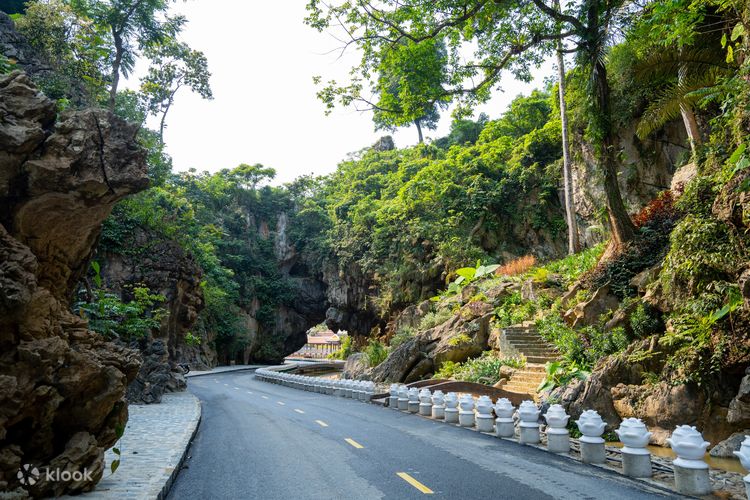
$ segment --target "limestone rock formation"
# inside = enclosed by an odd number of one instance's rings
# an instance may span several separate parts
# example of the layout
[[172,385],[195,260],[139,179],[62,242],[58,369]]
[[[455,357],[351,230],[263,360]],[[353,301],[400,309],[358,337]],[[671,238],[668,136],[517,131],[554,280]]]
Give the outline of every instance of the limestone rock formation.
[[377,382],[414,382],[432,374],[446,361],[460,362],[479,355],[488,348],[490,329],[490,321],[493,315],[492,306],[484,302],[472,302],[462,307],[459,312],[442,324],[425,331],[406,341],[390,353],[387,359],[371,370],[366,377]]
[[144,249],[140,252],[122,253],[109,250],[96,254],[101,266],[101,276],[106,289],[122,295],[128,287],[137,284],[145,285],[153,293],[159,294],[165,297],[164,306],[169,314],[164,320],[156,337],[163,340],[169,352],[169,358],[174,361],[190,362],[196,369],[205,369],[215,365],[215,354],[202,350],[200,346],[194,347],[185,344],[185,336],[193,327],[204,307],[203,293],[200,285],[202,278],[202,270],[192,256],[185,253],[178,243],[140,228],[135,228],[130,236],[126,245],[131,249]]
[[[137,373],[140,362],[138,352],[107,342],[89,330],[85,321],[70,311],[71,294],[87,267],[105,217],[119,199],[148,186],[144,151],[134,143],[136,128],[100,109],[65,113],[55,121],[55,104],[40,94],[26,74],[15,72],[0,79],[0,261],[0,490],[15,491],[17,495],[54,496],[91,489],[103,472],[103,452],[117,441],[117,429],[123,427],[128,417],[124,390]],[[40,481],[24,490],[16,475],[21,464],[71,471],[90,470],[94,481]]]
[[[577,418],[585,409],[596,409],[612,429],[618,426],[622,419],[633,417],[641,418],[653,433],[651,440],[653,444],[666,445],[666,440],[677,425],[696,425],[713,445],[724,439],[736,430],[747,426],[747,422],[733,422],[727,417],[731,412],[730,402],[732,395],[730,387],[735,386],[732,379],[713,381],[710,392],[693,384],[672,384],[666,381],[660,381],[652,384],[644,383],[644,373],[663,373],[666,357],[659,349],[656,336],[642,341],[631,344],[623,353],[603,359],[585,382],[575,381],[567,387],[557,389],[553,394],[567,408],[572,417]],[[638,356],[645,352],[651,355]]]
[[369,359],[367,357],[364,353],[354,353],[347,358],[345,364],[342,374],[342,378],[347,379],[363,379],[367,371],[370,367]]

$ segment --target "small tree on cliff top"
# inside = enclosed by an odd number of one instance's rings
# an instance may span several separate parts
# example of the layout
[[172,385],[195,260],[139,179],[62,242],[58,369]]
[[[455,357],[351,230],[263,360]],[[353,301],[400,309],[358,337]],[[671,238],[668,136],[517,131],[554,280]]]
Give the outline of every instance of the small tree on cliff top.
[[[343,30],[347,37],[346,46],[353,45],[362,50],[361,62],[351,71],[357,81],[369,80],[379,61],[379,55],[384,48],[406,42],[418,43],[439,38],[446,41],[448,58],[445,89],[440,98],[457,100],[468,107],[490,99],[492,87],[500,83],[502,71],[507,70],[526,82],[531,79],[530,68],[538,64],[556,49],[556,40],[571,39],[580,64],[588,70],[590,81],[588,92],[591,104],[589,130],[598,150],[613,241],[617,246],[633,238],[634,228],[626,209],[617,183],[615,134],[612,125],[609,84],[604,60],[610,35],[618,15],[626,4],[625,0],[580,0],[568,2],[567,8],[558,9],[545,0],[522,1],[458,0],[427,2],[420,0],[384,0],[375,4],[365,0],[349,1],[330,6],[318,0],[309,0],[307,23],[318,30],[337,28]],[[464,60],[467,47],[473,49],[474,58]]]

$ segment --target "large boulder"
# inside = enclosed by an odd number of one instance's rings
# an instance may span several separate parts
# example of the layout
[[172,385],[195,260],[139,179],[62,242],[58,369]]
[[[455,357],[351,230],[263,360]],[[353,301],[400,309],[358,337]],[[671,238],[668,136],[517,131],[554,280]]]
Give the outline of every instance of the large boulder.
[[342,378],[347,379],[355,379],[353,380],[363,379],[370,366],[369,358],[363,353],[354,353],[346,359],[342,374]]
[[601,315],[617,309],[619,305],[619,300],[615,295],[611,293],[609,285],[604,285],[595,291],[591,298],[576,305],[565,314],[565,319],[572,327],[588,326],[597,324]]
[[389,354],[385,361],[372,369],[368,376],[372,380],[379,382],[411,382],[422,379],[434,373],[445,361],[462,362],[487,350],[490,332],[490,321],[493,316],[491,305],[477,300],[464,306],[453,316],[442,324],[420,333],[400,345]]
[[[114,445],[127,420],[126,387],[135,376],[141,361],[138,352],[106,341],[88,329],[86,321],[70,312],[73,291],[86,270],[105,217],[118,200],[147,186],[145,152],[133,141],[137,129],[104,110],[89,110],[65,113],[56,122],[54,104],[40,93],[24,73],[15,72],[0,79],[0,197],[0,331],[0,491],[16,491],[16,495],[53,496],[90,490],[102,475],[104,450]],[[91,472],[92,480],[47,481],[44,474],[35,485],[21,485],[16,474],[24,463],[40,468]]]

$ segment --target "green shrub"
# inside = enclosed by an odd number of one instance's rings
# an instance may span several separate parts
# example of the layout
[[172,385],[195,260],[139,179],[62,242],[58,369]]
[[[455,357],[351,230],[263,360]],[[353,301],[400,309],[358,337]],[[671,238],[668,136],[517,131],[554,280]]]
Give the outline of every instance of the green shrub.
[[430,312],[425,315],[421,320],[418,329],[419,331],[423,331],[427,330],[444,323],[453,316],[453,312],[447,308],[442,308],[434,312]]
[[414,328],[406,326],[401,328],[394,334],[390,340],[389,346],[394,349],[415,336],[417,332]]
[[568,286],[577,280],[581,275],[595,267],[601,256],[605,247],[605,243],[600,244],[559,260],[548,263],[543,266],[548,272],[560,275],[563,281],[563,286]]
[[492,351],[485,351],[478,357],[470,359],[462,363],[458,363],[447,361],[443,363],[433,377],[437,379],[450,378],[460,381],[479,383],[487,385],[495,385],[500,379],[499,369],[503,366],[509,366],[515,368],[520,368],[525,366],[525,360],[517,358],[500,358]]
[[371,367],[375,367],[381,363],[387,358],[388,354],[388,349],[384,344],[379,341],[374,339],[370,339],[366,347],[363,352],[364,352],[368,359]]
[[665,327],[659,312],[649,304],[639,303],[630,316],[630,324],[634,338],[644,338],[663,331]]
[[740,247],[734,239],[728,227],[722,222],[710,217],[697,216],[691,214],[678,224],[672,233],[670,249],[664,261],[664,266],[659,278],[665,292],[675,297],[695,296],[705,292],[711,282],[718,281],[725,281],[730,278],[736,265],[742,258],[739,251]]
[[555,311],[535,322],[540,335],[555,346],[561,354],[564,364],[577,367],[583,370],[589,370],[603,357],[623,351],[629,343],[625,330],[621,327],[615,328],[608,331],[595,326],[584,327],[577,330],[568,326]]
[[352,339],[351,335],[346,335],[342,341],[340,348],[336,351],[330,354],[327,358],[331,359],[345,360],[353,353],[352,343]]
[[536,313],[538,309],[537,304],[532,301],[526,301],[522,299],[520,292],[514,292],[503,299],[500,305],[495,308],[496,322],[500,328],[520,323],[531,319]]
[[571,381],[575,379],[581,380],[585,380],[589,377],[590,372],[584,369],[575,362],[562,362],[557,361],[553,362],[548,362],[545,366],[545,379],[536,390],[540,392],[548,391],[558,387],[566,386]]
[[444,361],[439,368],[432,377],[435,379],[450,379],[454,376],[456,369],[460,367],[460,364],[452,361]]

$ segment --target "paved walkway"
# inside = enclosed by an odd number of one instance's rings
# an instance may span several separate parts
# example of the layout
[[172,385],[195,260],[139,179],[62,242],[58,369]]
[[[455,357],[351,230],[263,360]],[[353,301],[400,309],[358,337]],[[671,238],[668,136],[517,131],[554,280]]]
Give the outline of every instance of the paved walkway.
[[129,405],[130,416],[123,436],[117,446],[122,451],[121,464],[114,474],[110,473],[109,464],[118,457],[109,449],[105,454],[105,471],[104,476],[94,491],[77,497],[88,500],[111,499],[160,499],[164,497],[176,475],[184,457],[186,449],[196,430],[201,417],[201,408],[199,400],[189,392],[164,394],[161,404],[145,405]]

